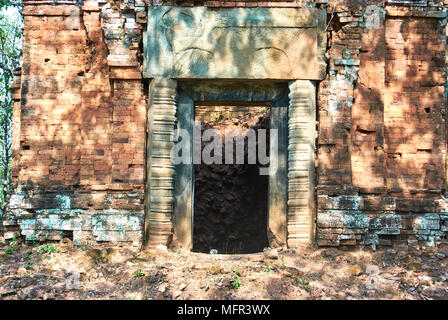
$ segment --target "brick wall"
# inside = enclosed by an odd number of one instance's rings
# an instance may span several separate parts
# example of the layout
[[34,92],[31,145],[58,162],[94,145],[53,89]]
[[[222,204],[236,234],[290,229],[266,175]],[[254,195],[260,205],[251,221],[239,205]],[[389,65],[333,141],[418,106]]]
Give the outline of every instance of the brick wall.
[[16,82],[13,143],[14,155],[12,167],[15,187],[5,225],[10,231],[20,228],[26,239],[56,239],[72,235],[76,243],[83,244],[98,241],[121,241],[141,244],[144,210],[146,115],[146,84],[141,77],[142,33],[146,25],[146,7],[153,5],[236,7],[300,7],[306,5],[325,7],[328,13],[327,76],[318,85],[318,132],[316,162],[317,244],[322,245],[433,245],[445,239],[448,228],[448,205],[446,201],[446,27],[447,1],[365,1],[361,0],[275,1],[186,1],[132,0],[118,1],[86,0],[81,7],[74,1],[24,1],[24,50],[22,71]]
[[317,210],[318,245],[412,245],[434,245],[446,238],[448,219],[444,197],[446,192],[446,129],[445,61],[446,49],[445,20],[446,14],[443,5],[424,1],[424,5],[412,6],[411,1],[394,1],[398,4],[383,1],[376,4],[348,2],[335,10],[334,22],[330,28],[330,68],[326,80],[320,83],[319,104],[319,130]]
[[14,148],[13,175],[15,191],[10,200],[10,214],[5,224],[12,230],[18,223],[26,240],[58,239],[62,237],[72,237],[76,243],[83,244],[95,241],[121,241],[141,243],[144,205],[146,106],[146,98],[141,78],[139,48],[142,28],[135,23],[135,13],[129,15],[109,6],[98,6],[101,2],[85,1],[83,6],[67,4],[55,5],[50,1],[24,1],[24,25],[23,64],[20,83],[15,95],[14,124]]

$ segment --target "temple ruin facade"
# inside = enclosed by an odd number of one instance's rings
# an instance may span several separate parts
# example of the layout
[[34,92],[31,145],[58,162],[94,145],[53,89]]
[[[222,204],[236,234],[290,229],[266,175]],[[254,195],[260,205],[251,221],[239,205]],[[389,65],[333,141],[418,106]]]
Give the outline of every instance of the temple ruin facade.
[[171,245],[194,251],[195,182],[194,162],[174,165],[171,151],[177,139],[176,128],[194,132],[195,107],[212,105],[267,105],[270,109],[269,126],[278,130],[278,152],[269,159],[277,163],[267,176],[265,231],[267,245],[295,247],[304,244],[323,246],[434,246],[446,240],[448,230],[446,101],[447,97],[447,33],[448,1],[325,0],[261,1],[119,0],[49,1],[23,0],[24,9],[23,52],[22,68],[16,72],[14,90],[12,175],[14,189],[3,224],[7,234],[19,233],[28,241],[58,240],[67,237],[80,246],[106,242],[138,246]]

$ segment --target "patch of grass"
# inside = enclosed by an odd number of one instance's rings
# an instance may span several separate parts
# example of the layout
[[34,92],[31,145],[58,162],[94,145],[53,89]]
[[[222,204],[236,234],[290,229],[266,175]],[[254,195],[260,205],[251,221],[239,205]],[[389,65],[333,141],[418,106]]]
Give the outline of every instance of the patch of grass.
[[135,256],[129,260],[133,261],[131,262],[145,262],[149,261],[147,259],[136,256]]
[[146,276],[144,275],[146,274],[142,271],[141,270],[137,270],[136,272],[135,270],[134,276],[135,274],[135,278],[138,278]]

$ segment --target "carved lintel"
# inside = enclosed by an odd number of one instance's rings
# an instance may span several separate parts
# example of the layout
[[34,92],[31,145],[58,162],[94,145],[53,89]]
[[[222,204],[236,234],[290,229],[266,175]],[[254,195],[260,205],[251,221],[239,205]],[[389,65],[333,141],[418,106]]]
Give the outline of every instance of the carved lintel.
[[326,49],[326,9],[313,7],[291,8],[229,8],[222,10],[201,6],[189,7],[153,6],[148,9],[148,19],[145,46],[143,73],[144,78],[160,77],[182,79],[308,79],[319,80],[324,79],[326,71],[325,53]]

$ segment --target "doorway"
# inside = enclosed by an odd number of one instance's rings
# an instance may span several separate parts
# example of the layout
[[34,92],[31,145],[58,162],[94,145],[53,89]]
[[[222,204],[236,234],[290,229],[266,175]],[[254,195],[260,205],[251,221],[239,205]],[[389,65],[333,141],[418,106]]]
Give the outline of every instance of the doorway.
[[[268,245],[286,245],[288,180],[287,171],[288,139],[288,84],[279,82],[235,81],[179,81],[176,103],[176,128],[192,133],[197,131],[195,120],[206,120],[203,129],[213,127],[222,131],[226,128],[255,129],[266,128],[266,153],[269,157],[269,163],[250,163],[246,160],[242,166],[225,165],[225,151],[220,150],[223,157],[222,164],[211,164],[206,161],[194,159],[193,152],[189,153],[190,161],[175,165],[174,198],[174,234],[179,246],[198,252],[209,252],[214,248],[220,253],[239,253],[258,252]],[[191,133],[189,142],[194,152],[195,139]],[[276,151],[271,151],[274,130]],[[261,169],[265,169],[263,176],[259,174]],[[205,130],[200,130],[199,137],[203,134]],[[218,139],[223,141],[221,134]],[[220,148],[225,148],[224,142]],[[209,143],[213,139],[206,139]],[[218,189],[214,184],[220,185]]]
[[[269,143],[270,109],[268,105],[261,106],[243,105],[218,105],[195,105],[195,122],[201,124],[201,135],[206,136],[206,130],[215,130],[222,143],[222,164],[210,164],[202,163],[194,165],[194,179],[193,251],[207,253],[214,249],[219,253],[227,254],[260,252],[269,245],[267,236],[269,176],[261,174],[260,167],[269,168],[269,164],[252,155],[264,152],[269,158]],[[208,142],[202,141],[201,150],[204,151]]]

